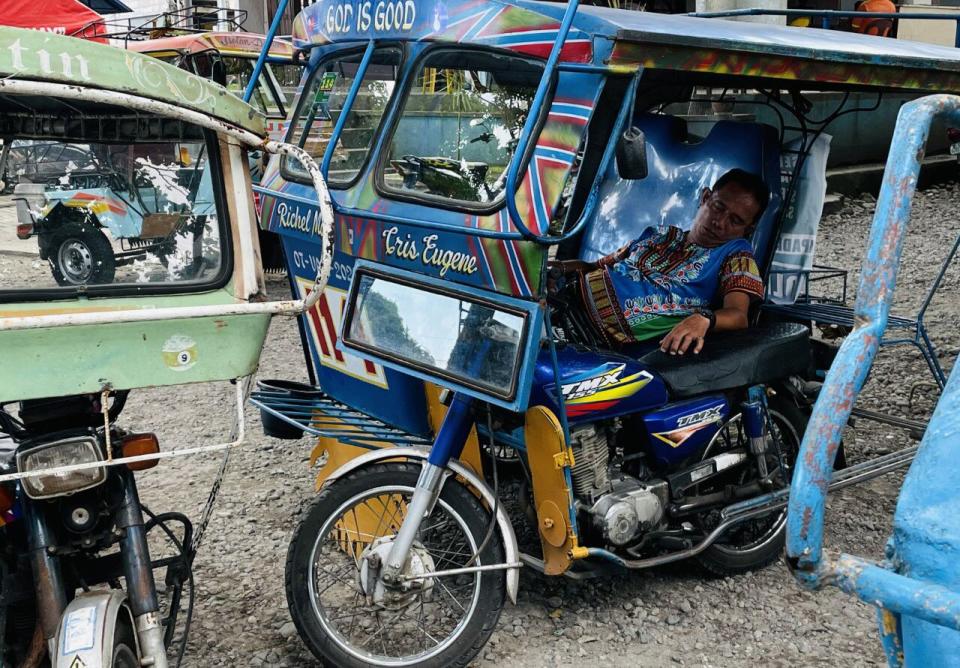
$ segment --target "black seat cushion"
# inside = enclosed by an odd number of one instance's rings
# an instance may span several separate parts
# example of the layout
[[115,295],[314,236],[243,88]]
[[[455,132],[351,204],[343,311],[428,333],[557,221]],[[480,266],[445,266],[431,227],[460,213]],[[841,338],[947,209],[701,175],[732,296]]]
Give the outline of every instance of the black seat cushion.
[[677,398],[765,383],[805,371],[808,367],[810,358],[809,330],[805,326],[795,323],[772,323],[733,332],[717,332],[708,336],[700,354],[671,355],[655,350],[641,357],[640,361],[655,369],[662,377],[670,390],[672,397]]

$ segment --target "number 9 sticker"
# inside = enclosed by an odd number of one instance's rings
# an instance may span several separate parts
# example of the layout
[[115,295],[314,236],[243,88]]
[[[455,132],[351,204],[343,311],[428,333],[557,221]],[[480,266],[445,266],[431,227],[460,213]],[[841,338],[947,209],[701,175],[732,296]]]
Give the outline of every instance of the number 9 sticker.
[[185,371],[193,367],[196,363],[198,357],[198,353],[196,343],[192,338],[184,335],[175,335],[166,340],[162,348],[162,356],[165,365],[172,370],[177,371]]

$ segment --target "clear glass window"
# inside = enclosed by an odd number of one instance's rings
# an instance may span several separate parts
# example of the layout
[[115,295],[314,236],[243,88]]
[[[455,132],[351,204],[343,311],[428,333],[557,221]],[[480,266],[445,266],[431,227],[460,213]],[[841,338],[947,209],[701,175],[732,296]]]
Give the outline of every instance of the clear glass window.
[[441,198],[464,203],[490,204],[499,198],[505,187],[506,173],[542,74],[542,66],[517,57],[486,53],[443,50],[433,53],[424,60],[404,104],[401,116],[393,133],[387,159],[383,164],[382,183],[389,190],[409,195]]
[[221,274],[227,240],[220,224],[215,193],[220,179],[209,166],[207,145],[201,141],[183,142],[112,144],[102,143],[68,143],[46,140],[12,140],[0,176],[7,190],[13,190],[13,206],[0,209],[0,224],[9,232],[0,235],[4,249],[17,252],[0,254],[0,291],[82,286],[205,283],[215,281]]
[[[224,56],[213,50],[192,56],[191,61],[193,71],[200,76],[222,84],[236,96],[242,98],[253,72],[255,65],[255,59],[235,56]],[[256,107],[267,116],[273,118],[286,117],[286,101],[282,89],[271,86],[271,64],[266,62],[251,97],[250,104]]]
[[[401,54],[398,49],[388,48],[375,51],[365,74],[360,88],[333,153],[328,176],[331,183],[347,183],[358,173],[371,149],[372,141],[397,83]],[[303,93],[291,137],[320,164],[332,132],[357,73],[363,53],[354,53],[325,62],[314,73]],[[308,173],[296,160],[287,158],[285,170],[301,180],[309,179]]]

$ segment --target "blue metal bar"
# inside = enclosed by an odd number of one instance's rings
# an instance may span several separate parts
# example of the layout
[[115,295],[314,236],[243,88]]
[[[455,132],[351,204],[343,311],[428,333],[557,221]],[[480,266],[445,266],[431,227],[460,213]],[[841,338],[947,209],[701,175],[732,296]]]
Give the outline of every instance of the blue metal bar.
[[463,448],[471,426],[473,422],[471,411],[473,399],[467,395],[457,392],[454,396],[442,423],[430,452],[428,462],[444,469],[451,459],[458,457]]
[[908,665],[928,665],[935,647],[941,656],[956,656],[960,650],[960,635],[929,624],[960,630],[960,579],[954,565],[960,556],[960,528],[956,511],[960,494],[955,481],[958,454],[955,441],[960,429],[960,373],[952,375],[932,416],[899,498],[887,569],[844,554],[836,561],[824,558],[822,546],[826,493],[841,436],[885,332],[919,169],[933,119],[942,119],[960,125],[960,96],[934,95],[901,106],[885,170],[855,304],[855,329],[845,340],[828,373],[807,428],[792,481],[787,520],[787,560],[799,582],[814,589],[830,583],[901,616]]
[[550,238],[532,233],[525,225],[517,207],[516,200],[517,181],[520,168],[524,163],[528,145],[539,120],[542,107],[553,78],[562,48],[568,34],[579,5],[579,0],[569,0],[557,35],[546,63],[545,68],[530,108],[507,174],[505,196],[508,213],[514,225],[526,239],[546,243]]
[[251,78],[245,91],[242,98],[244,102],[249,102],[255,89],[274,38],[279,28],[282,18],[289,0],[280,0],[279,4],[268,32],[261,52],[255,64]]
[[[544,308],[545,328],[551,359],[554,381],[555,398],[558,406],[559,418],[562,428],[565,448],[570,447],[570,436],[568,420],[562,388],[562,382],[554,338],[552,334],[552,328],[549,308]],[[568,498],[568,512],[570,525],[575,535],[579,536],[576,508],[572,492],[574,488],[572,478],[572,471],[570,466],[565,464],[563,468],[566,486],[569,491]]]
[[327,180],[329,165],[334,151],[347,118],[360,88],[368,66],[373,54],[375,45],[374,41],[370,40],[367,45],[361,61],[355,75],[349,91],[341,110],[324,153],[320,169],[324,180]]

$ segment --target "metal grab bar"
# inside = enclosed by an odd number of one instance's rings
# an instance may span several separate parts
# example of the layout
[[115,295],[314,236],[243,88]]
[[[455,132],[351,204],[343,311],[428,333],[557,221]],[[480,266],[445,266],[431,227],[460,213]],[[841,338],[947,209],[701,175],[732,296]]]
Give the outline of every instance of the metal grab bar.
[[[886,327],[913,196],[932,121],[941,117],[960,125],[960,96],[936,95],[904,104],[899,113],[861,275],[855,308],[855,329],[845,340],[827,376],[806,431],[791,486],[787,525],[787,558],[796,578],[811,589],[832,583],[872,604],[935,624],[943,624],[960,631],[960,594],[933,583],[902,576],[847,555],[828,559],[823,557],[823,532],[826,495],[841,434],[868,373]],[[929,460],[939,457],[934,472],[957,458],[949,438],[957,423],[949,407],[960,399],[960,375],[955,374],[943,394],[919,450],[914,466],[931,468]],[[909,473],[898,506],[898,520],[903,506],[916,502],[923,493],[908,487],[911,478]],[[929,521],[913,519],[912,532],[922,533]],[[925,602],[940,601],[952,614],[946,616]],[[944,548],[956,546],[948,541],[954,536],[939,536]],[[890,554],[891,562],[900,562],[905,555]],[[909,538],[900,537],[903,545],[911,549]],[[907,554],[907,573],[911,564]]]
[[510,220],[524,238],[540,243],[557,243],[557,237],[552,238],[548,235],[537,235],[530,231],[524,223],[517,207],[516,201],[517,179],[531,137],[539,119],[541,109],[556,70],[560,55],[579,5],[579,0],[569,0],[558,33],[546,63],[543,74],[532,102],[512,160],[508,169],[505,190],[505,202]]

